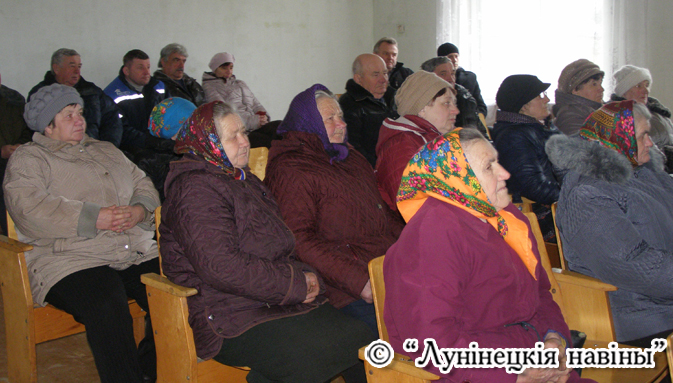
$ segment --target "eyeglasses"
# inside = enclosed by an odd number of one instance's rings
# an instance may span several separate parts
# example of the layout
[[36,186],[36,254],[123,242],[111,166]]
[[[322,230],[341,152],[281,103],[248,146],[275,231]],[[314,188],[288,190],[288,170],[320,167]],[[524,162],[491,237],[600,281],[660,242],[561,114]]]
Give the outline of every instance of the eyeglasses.
[[541,93],[540,93],[539,97],[542,99],[546,98],[547,96],[547,92],[545,91]]

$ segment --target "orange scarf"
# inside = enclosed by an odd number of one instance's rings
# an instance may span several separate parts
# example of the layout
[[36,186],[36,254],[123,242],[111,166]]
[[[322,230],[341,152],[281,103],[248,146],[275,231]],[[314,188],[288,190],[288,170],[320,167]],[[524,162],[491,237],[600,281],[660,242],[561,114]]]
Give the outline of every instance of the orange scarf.
[[468,212],[477,218],[483,219],[495,228],[508,244],[519,256],[531,275],[535,278],[535,270],[538,261],[533,251],[527,224],[506,210],[497,211],[488,199],[465,156],[458,137],[459,128],[424,145],[417,154],[413,157],[404,171],[397,197],[398,209],[407,222],[416,214],[428,197],[432,197],[455,206]]

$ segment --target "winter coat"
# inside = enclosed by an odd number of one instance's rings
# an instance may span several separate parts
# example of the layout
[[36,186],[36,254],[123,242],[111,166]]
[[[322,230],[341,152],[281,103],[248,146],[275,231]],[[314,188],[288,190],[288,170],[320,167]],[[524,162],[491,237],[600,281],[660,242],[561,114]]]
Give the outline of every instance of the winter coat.
[[394,216],[380,196],[373,171],[364,157],[350,146],[348,155],[344,160],[331,162],[317,134],[290,131],[279,141],[274,141],[270,152],[264,181],[272,191],[277,200],[286,223],[297,238],[297,255],[298,259],[316,268],[327,284],[327,296],[334,307],[341,308],[360,299],[360,294],[369,279],[367,265],[370,260],[384,254],[397,238],[402,228],[402,222]]
[[413,70],[404,67],[404,64],[398,61],[396,65],[388,74],[389,78],[389,86],[396,90],[400,87],[407,77],[414,73]]
[[[554,135],[561,134],[556,130],[548,129],[533,118],[523,115],[498,111],[497,116],[498,120],[494,126],[493,133],[494,145],[499,154],[499,163],[512,175],[507,181],[507,188],[517,201],[520,195],[536,202],[549,205],[557,201],[561,185],[557,180],[553,170],[553,166],[545,151],[545,145],[548,139]],[[505,116],[512,116],[512,119]]]
[[24,97],[18,92],[0,84],[0,147],[7,145],[23,144],[31,140],[33,133],[27,126],[23,117],[25,102]]
[[347,125],[348,142],[368,160],[372,168],[376,166],[376,153],[375,149],[378,141],[379,130],[384,119],[387,118],[395,118],[399,117],[396,110],[396,106],[394,98],[396,90],[391,87],[388,87],[383,97],[383,101],[375,99],[371,93],[351,79],[348,79],[346,86],[346,93],[340,97],[339,102],[344,115],[343,118]]
[[461,85],[467,89],[475,99],[477,103],[477,113],[482,113],[485,117],[488,111],[485,103],[482,97],[480,88],[477,80],[477,76],[473,72],[467,71],[464,68],[460,67],[455,72],[456,79],[456,83]]
[[653,147],[650,151],[651,161],[634,169],[625,155],[591,142],[559,135],[550,139],[546,146],[549,157],[556,166],[569,170],[565,177],[558,203],[557,220],[569,269],[600,279],[619,288],[609,294],[617,340],[625,342],[673,329],[673,225],[673,179],[662,171],[662,157]]
[[[110,97],[105,94],[101,88],[81,77],[77,84],[73,87],[78,91],[84,102],[84,117],[87,125],[86,130],[86,134],[90,137],[98,140],[112,142],[116,147],[120,147],[124,130],[125,130],[124,123],[120,117],[121,111]],[[44,80],[31,89],[28,100],[30,101],[30,97],[41,88],[56,83],[55,75],[50,71],[47,71],[45,75]]]
[[132,151],[136,149],[145,147],[146,136],[148,135],[148,121],[153,108],[167,97],[164,83],[151,76],[149,83],[143,87],[142,92],[139,92],[128,83],[122,67],[117,78],[110,83],[104,90],[105,94],[109,96],[118,106],[122,112],[122,118],[125,122],[124,130],[120,147],[125,150]]
[[553,115],[555,116],[554,125],[563,133],[570,136],[577,134],[584,123],[591,113],[600,108],[602,104],[583,97],[563,92],[555,90],[555,104],[552,109]]
[[382,197],[391,210],[397,211],[396,198],[403,172],[411,159],[424,144],[442,135],[433,125],[423,118],[413,115],[406,115],[395,120],[387,118],[382,124],[376,149],[377,158],[376,171],[377,184]]
[[259,114],[257,113],[267,114],[265,109],[251,91],[248,87],[246,83],[232,75],[229,79],[219,78],[215,76],[213,72],[204,72],[202,79],[203,88],[206,96],[206,102],[219,101],[230,103],[236,107],[240,116],[244,123],[247,131],[252,131],[256,130],[260,127]]
[[304,313],[325,302],[324,296],[318,296],[312,303],[302,304],[308,294],[304,272],[314,272],[311,268],[294,260],[295,238],[281,218],[279,209],[270,192],[254,174],[246,172],[246,180],[236,180],[214,165],[195,155],[186,154],[182,160],[172,163],[166,183],[167,196],[162,208],[162,222],[160,226],[160,239],[163,271],[170,280],[180,285],[198,289],[198,295],[188,297],[189,322],[193,331],[197,355],[204,359],[210,359],[219,352],[224,339],[236,337],[256,325],[272,320]]
[[79,144],[73,145],[35,133],[31,142],[18,148],[10,158],[3,184],[7,209],[15,223],[19,240],[34,246],[33,250],[26,252],[26,261],[34,302],[44,305],[46,296],[52,286],[65,277],[75,272],[101,266],[107,266],[121,270],[157,257],[158,253],[154,239],[154,224],[142,223],[122,233],[95,229],[99,212],[102,207],[140,204],[152,212],[159,204],[159,197],[149,178],[110,143],[96,140],[86,136]]
[[[386,290],[384,317],[391,345],[396,352],[408,355],[412,360],[421,356],[424,348],[422,340],[432,337],[440,348],[468,348],[471,342],[477,342],[479,348],[533,348],[539,337],[544,339],[548,332],[557,332],[569,342],[571,337],[561,312],[550,292],[550,283],[541,263],[535,239],[525,216],[511,204],[505,209],[527,224],[533,252],[538,260],[534,279],[518,255],[489,223],[483,222],[464,210],[434,198],[428,198],[418,211],[408,222],[399,239],[387,252],[383,268]],[[426,369],[443,377],[445,382],[516,382],[517,374],[508,374],[503,368],[453,368],[449,374],[441,375],[438,368],[429,363]],[[407,338],[419,339],[419,352],[406,352],[402,346]],[[574,371],[569,382],[581,381]],[[521,321],[533,326],[535,330],[522,327]]]
[[193,78],[184,73],[182,79],[182,84],[179,82],[172,79],[165,74],[162,69],[159,69],[154,72],[154,77],[158,80],[163,82],[168,92],[169,97],[178,97],[186,99],[192,102],[198,107],[206,102],[205,94],[203,89],[199,83]]
[[[658,147],[662,148],[665,146],[673,146],[673,121],[671,121],[671,114],[670,110],[660,103],[656,98],[648,97],[647,105],[646,105],[652,116],[650,120],[651,129],[649,134],[652,140]],[[612,94],[611,101],[622,101],[626,98],[616,96],[615,94]]]
[[459,84],[455,84],[457,106],[460,112],[456,117],[455,127],[471,127],[476,128],[487,138],[489,137],[485,126],[482,123],[478,115],[479,111],[477,101],[466,88]]

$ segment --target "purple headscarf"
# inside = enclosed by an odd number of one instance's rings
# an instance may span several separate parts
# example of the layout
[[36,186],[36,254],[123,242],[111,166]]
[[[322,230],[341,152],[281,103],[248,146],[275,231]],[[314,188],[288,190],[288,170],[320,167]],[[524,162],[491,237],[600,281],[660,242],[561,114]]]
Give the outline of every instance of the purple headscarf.
[[292,131],[297,131],[315,134],[321,139],[324,148],[330,157],[330,162],[343,160],[348,156],[347,135],[344,138],[344,142],[339,144],[334,143],[330,143],[322,117],[317,107],[315,96],[316,91],[321,90],[329,92],[327,88],[320,84],[314,84],[313,86],[298,94],[293,100],[290,105],[287,113],[277,130],[277,134],[282,134]]

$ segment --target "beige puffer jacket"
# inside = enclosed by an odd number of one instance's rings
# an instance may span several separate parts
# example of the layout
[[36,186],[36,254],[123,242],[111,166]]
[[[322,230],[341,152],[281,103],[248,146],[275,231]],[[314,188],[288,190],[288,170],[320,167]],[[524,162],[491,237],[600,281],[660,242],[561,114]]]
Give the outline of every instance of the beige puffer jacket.
[[268,113],[251,91],[245,82],[237,79],[233,75],[228,79],[218,78],[211,72],[204,72],[202,79],[202,86],[206,94],[206,98],[207,102],[220,101],[229,103],[236,106],[237,110],[245,125],[248,132],[256,130],[260,127],[258,112]]

